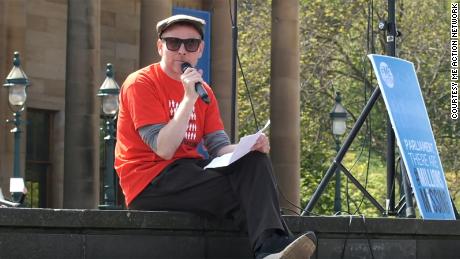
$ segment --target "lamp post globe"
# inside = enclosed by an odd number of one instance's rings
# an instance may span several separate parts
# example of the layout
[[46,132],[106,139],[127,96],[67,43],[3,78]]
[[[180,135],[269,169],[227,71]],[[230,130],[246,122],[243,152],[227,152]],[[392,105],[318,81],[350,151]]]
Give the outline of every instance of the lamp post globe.
[[112,64],[108,63],[106,67],[106,78],[101,86],[97,95],[101,98],[102,112],[104,116],[109,116],[114,117],[118,111],[119,105],[118,101],[118,97],[120,89],[118,83],[113,79],[114,75],[113,68]]
[[119,107],[118,97],[120,89],[118,84],[114,79],[113,64],[108,63],[106,67],[106,77],[99,90],[98,95],[101,99],[101,115],[105,121],[105,130],[106,136],[104,137],[105,143],[105,169],[103,177],[103,181],[102,202],[99,206],[100,209],[115,209],[119,207],[116,205],[118,185],[117,179],[115,176],[114,164],[115,134],[115,120]]
[[[340,137],[346,132],[346,124],[347,114],[346,109],[342,106],[341,101],[342,100],[340,92],[337,92],[336,94],[334,107],[330,113],[330,117],[332,121],[332,131],[334,138],[336,147],[336,152],[339,152],[341,145],[340,141]],[[336,171],[335,195],[334,202],[334,212],[338,215],[341,211],[341,178],[340,171],[338,168]]]
[[21,112],[24,108],[25,103],[27,98],[27,89],[30,84],[27,76],[24,72],[20,66],[20,54],[16,51],[14,54],[13,63],[13,67],[7,76],[3,85],[5,87],[8,89],[8,96],[9,104],[11,109],[14,113]]
[[340,92],[337,92],[336,95],[335,100],[335,104],[331,112],[330,113],[330,117],[332,121],[332,131],[333,135],[338,136],[342,136],[346,131],[346,125],[347,113],[345,109],[342,105],[341,102],[342,98]]

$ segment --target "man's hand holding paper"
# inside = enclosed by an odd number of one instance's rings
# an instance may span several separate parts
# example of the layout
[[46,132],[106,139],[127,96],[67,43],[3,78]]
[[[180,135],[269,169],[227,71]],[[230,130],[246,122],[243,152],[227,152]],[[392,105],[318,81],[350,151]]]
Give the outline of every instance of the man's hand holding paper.
[[251,151],[257,150],[258,152],[268,153],[270,149],[269,141],[267,136],[263,132],[270,124],[270,120],[268,120],[264,127],[256,133],[251,135],[246,136],[241,138],[240,141],[232,153],[229,153],[219,157],[217,157],[210,162],[204,169],[210,168],[214,168],[227,166],[245,155]]
[[263,133],[262,132],[256,141],[256,143],[252,146],[251,150],[253,151],[257,151],[268,154],[270,150],[270,145],[268,137]]

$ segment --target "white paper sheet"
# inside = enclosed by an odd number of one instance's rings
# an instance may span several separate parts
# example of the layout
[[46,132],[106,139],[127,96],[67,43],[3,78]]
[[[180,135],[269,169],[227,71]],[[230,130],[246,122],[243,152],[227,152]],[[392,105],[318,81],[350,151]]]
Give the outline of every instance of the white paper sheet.
[[248,136],[242,137],[232,153],[228,153],[219,157],[217,157],[211,161],[208,165],[204,167],[204,169],[211,168],[225,167],[236,161],[251,151],[252,146],[254,145],[259,137],[263,132],[270,124],[270,120],[268,120],[264,127],[256,133]]

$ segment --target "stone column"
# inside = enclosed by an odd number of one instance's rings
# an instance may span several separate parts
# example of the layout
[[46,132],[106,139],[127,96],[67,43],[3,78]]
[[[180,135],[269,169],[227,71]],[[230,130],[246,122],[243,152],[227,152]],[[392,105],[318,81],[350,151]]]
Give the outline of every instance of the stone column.
[[[7,165],[12,162],[6,160],[6,156],[7,142],[10,135],[7,129],[4,125],[6,119],[8,115],[7,113],[8,109],[7,101],[7,91],[4,87],[0,86],[0,123],[3,124],[0,128],[0,143],[6,143],[0,146],[0,187],[5,195],[8,190],[8,184],[7,180],[10,176],[7,173],[11,171]],[[8,62],[6,51],[6,22],[7,18],[6,13],[6,1],[0,1],[0,79],[1,85],[3,84],[8,72],[7,73],[6,64],[11,64],[11,61]]]
[[68,9],[67,48],[66,73],[65,114],[65,137],[64,160],[64,208],[96,208],[99,201],[99,103],[96,96],[99,86],[101,76],[99,72],[100,32],[100,0],[68,0]]
[[[7,36],[6,30],[7,20],[6,8],[8,2],[4,1],[0,1],[0,78],[1,76],[0,81],[2,85],[3,85],[5,79],[8,73],[6,69],[6,63],[11,64],[12,62],[12,58],[10,62],[7,58],[6,48],[7,40],[6,36]],[[0,97],[4,97],[3,93],[7,91],[0,90]],[[0,104],[4,104],[6,100],[3,98],[0,99]],[[3,111],[5,109],[0,109],[1,110]],[[3,86],[0,87],[2,87],[3,90]]]
[[[280,188],[286,198],[294,204],[299,205],[300,199],[300,94],[299,31],[298,11],[299,5],[298,0],[272,0],[271,65],[271,130],[271,157]],[[282,207],[290,208],[295,211],[299,211],[281,197],[280,202]]]
[[174,6],[184,8],[196,9],[201,10],[203,7],[203,2],[209,0],[174,0]]
[[228,1],[212,0],[208,2],[206,7],[211,13],[212,22],[211,27],[211,46],[206,46],[207,48],[211,48],[212,72],[211,70],[212,86],[213,90],[219,102],[219,106],[223,122],[228,135],[230,136],[231,132],[231,118],[232,96],[232,27],[230,18],[229,5]]
[[[8,104],[8,92],[3,85],[6,78],[13,65],[13,55],[14,51],[19,51],[21,55],[20,57],[22,70],[23,69],[27,75],[27,53],[25,53],[26,29],[26,0],[19,0],[17,1],[1,1],[0,6],[0,77],[1,87],[0,94],[0,126],[0,156],[0,186],[5,196],[9,196],[9,185],[10,179],[13,175],[14,143],[13,141],[14,137],[10,130],[13,126],[10,124],[5,125],[7,119],[12,119],[13,115]],[[20,159],[20,174],[24,178],[25,144],[25,133],[26,125],[22,123],[21,128],[24,132],[21,134]],[[25,112],[22,112],[22,119],[24,119]]]
[[157,62],[161,59],[160,58],[157,51],[157,47],[156,43],[158,38],[156,31],[156,26],[157,22],[171,15],[172,13],[172,0],[164,0],[160,1],[156,0],[142,0],[141,5],[141,13],[140,36],[140,67],[144,67],[152,63]]

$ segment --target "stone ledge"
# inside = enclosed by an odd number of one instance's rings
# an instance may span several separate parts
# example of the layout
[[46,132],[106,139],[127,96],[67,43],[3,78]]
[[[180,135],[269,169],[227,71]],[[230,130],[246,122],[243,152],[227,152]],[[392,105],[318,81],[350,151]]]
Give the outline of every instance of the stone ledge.
[[[231,222],[205,218],[190,213],[170,212],[126,211],[32,209],[18,208],[0,208],[0,258],[252,258],[248,240],[245,233],[240,232]],[[295,234],[308,230],[314,230],[318,237],[318,249],[313,258],[341,258],[343,252],[345,258],[371,258],[373,253],[374,258],[457,258],[460,253],[460,221],[441,221],[413,219],[374,218],[364,219],[353,216],[350,224],[350,217],[309,217],[285,216],[286,222]]]
[[230,224],[224,224],[224,222],[203,217],[191,213],[181,212],[152,211],[116,210],[99,210],[40,209],[10,208],[0,208],[0,226],[23,227],[75,228],[82,228],[109,229],[113,228],[120,229],[148,229],[159,230],[163,229],[198,230],[210,229],[232,231],[238,232],[238,230]]
[[[152,229],[156,230],[167,229],[196,230],[221,230],[239,232],[229,221],[223,221],[201,217],[192,213],[180,212],[156,211],[115,210],[39,209],[12,208],[0,208],[0,226],[36,227],[67,228],[96,228],[105,229],[109,228],[124,229]],[[415,235],[435,235],[456,236],[460,235],[460,221],[411,219],[399,218],[368,218],[340,216],[332,217],[324,217],[310,216],[306,217],[292,216],[284,216],[292,231],[298,233],[308,229],[318,231],[322,233],[368,233]]]

